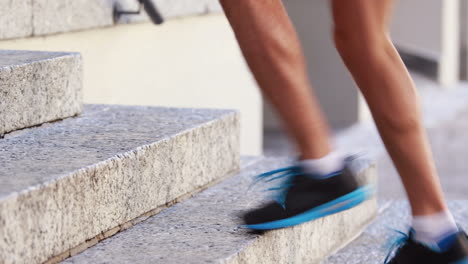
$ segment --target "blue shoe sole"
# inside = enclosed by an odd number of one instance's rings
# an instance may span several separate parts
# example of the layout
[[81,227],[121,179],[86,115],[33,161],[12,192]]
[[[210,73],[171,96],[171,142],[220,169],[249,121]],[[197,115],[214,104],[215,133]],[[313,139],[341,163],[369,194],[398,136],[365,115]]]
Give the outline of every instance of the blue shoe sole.
[[366,200],[374,193],[373,188],[368,185],[359,188],[352,192],[336,199],[289,218],[259,224],[247,225],[243,225],[240,227],[255,230],[268,230],[277,229],[294,226],[320,218],[343,211],[354,207]]

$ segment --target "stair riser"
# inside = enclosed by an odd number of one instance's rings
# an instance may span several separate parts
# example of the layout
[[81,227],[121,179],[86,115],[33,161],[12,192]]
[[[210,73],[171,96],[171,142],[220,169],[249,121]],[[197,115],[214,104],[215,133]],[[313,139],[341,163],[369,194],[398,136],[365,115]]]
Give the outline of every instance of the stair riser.
[[319,264],[325,258],[361,233],[364,229],[376,216],[377,203],[375,198],[364,202],[351,210],[323,218],[311,223],[305,224],[288,229],[267,233],[246,249],[223,263],[228,264],[252,264],[289,263],[294,264],[298,263]]
[[[11,61],[12,65],[0,67],[0,135],[16,130],[41,124],[47,122],[58,120],[78,114],[82,111],[82,64],[80,55],[75,53],[52,53],[1,51],[0,58],[5,60]],[[15,63],[14,56],[20,57],[21,62]],[[30,61],[24,63],[24,57],[30,58]]]
[[[172,208],[152,217],[122,233],[116,235],[63,262],[72,264],[102,263],[124,264],[131,263],[169,263],[173,264],[206,263],[317,263],[331,253],[342,247],[359,234],[363,229],[377,214],[376,196],[351,209],[294,227],[271,231],[261,235],[251,233],[238,226],[243,223],[240,217],[243,213],[265,202],[259,196],[262,189],[267,186],[255,187],[253,177],[262,172],[292,164],[289,159],[266,158],[247,168],[242,169],[241,173],[215,186]],[[376,165],[369,160],[361,159],[352,163],[353,170],[357,172],[361,181],[376,184]]]
[[237,114],[230,114],[201,126],[181,133],[167,140],[140,148],[135,151],[118,156],[91,167],[85,168],[46,186],[5,199],[0,204],[0,259],[5,263],[40,263],[79,245],[87,240],[156,208],[163,206],[179,197],[195,191],[239,169],[239,120]]
[[[251,264],[256,263],[260,264],[279,263],[299,263],[318,264],[331,254],[344,246],[364,230],[367,225],[377,216],[377,199],[374,195],[372,198],[349,210],[322,218],[311,222],[290,228],[268,232],[244,250],[235,255],[223,262],[226,264]],[[376,187],[377,177],[377,168],[375,164],[369,166],[368,160],[358,160],[353,164],[354,169],[358,172],[359,181],[364,184],[369,183]]]

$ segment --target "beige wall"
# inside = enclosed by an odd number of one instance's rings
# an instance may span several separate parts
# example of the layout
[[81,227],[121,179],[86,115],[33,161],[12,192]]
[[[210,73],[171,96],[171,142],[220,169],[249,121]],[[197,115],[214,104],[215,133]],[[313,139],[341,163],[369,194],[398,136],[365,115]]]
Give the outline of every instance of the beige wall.
[[261,154],[262,130],[262,101],[255,83],[242,58],[229,25],[223,15],[210,15],[171,20],[162,26],[158,27],[148,23],[134,24],[42,37],[4,41],[0,41],[0,49],[19,49],[65,51],[77,51],[82,53],[84,62],[84,97],[86,103],[124,104],[216,108],[234,108],[240,110],[242,117],[242,136],[241,150],[243,154],[256,155]]

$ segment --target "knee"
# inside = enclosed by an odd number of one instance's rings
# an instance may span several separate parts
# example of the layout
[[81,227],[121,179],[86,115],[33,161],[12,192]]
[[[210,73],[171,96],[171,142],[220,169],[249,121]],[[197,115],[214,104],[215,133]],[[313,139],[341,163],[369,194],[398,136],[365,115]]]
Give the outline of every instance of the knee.
[[[377,124],[381,127],[383,131],[400,134],[402,135],[412,133],[420,129],[421,127],[419,116],[414,113],[403,113],[402,115],[398,115],[395,113],[388,113],[384,114],[380,114],[374,115],[375,120]],[[389,112],[391,111],[386,111]]]
[[[238,3],[238,1],[234,0],[219,0],[220,4],[222,7],[226,16],[229,18],[230,18],[231,14],[240,8],[239,5],[243,3]],[[245,2],[245,0],[242,1]]]
[[226,15],[229,15],[233,5],[233,2],[235,1],[231,0],[219,0],[220,4],[222,7]]
[[[408,103],[403,103],[402,101],[390,100],[384,103],[380,103],[377,107],[376,105],[371,106],[372,111],[374,120],[383,131],[391,131],[394,133],[405,134],[413,132],[421,128],[421,114],[419,110],[413,110],[416,109],[412,106],[405,105],[410,102],[417,101],[417,95],[413,94],[409,94],[415,99],[408,100]],[[408,110],[412,108],[412,111]]]
[[220,3],[225,12],[229,13],[230,11],[235,10],[242,10],[242,8],[245,8],[245,5],[248,5],[255,1],[252,0],[219,0]]
[[387,44],[388,40],[384,31],[367,32],[361,29],[354,29],[350,27],[335,27],[333,34],[335,46],[337,50],[345,62],[349,62],[367,60],[375,60],[380,58],[386,54]]
[[219,0],[220,4],[224,6],[225,5],[229,5],[234,4],[232,3],[236,1],[233,0]]

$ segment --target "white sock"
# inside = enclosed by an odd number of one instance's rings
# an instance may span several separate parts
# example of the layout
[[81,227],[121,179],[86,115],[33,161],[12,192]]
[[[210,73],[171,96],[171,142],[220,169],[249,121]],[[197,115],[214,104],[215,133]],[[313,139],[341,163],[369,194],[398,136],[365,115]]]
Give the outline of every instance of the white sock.
[[412,227],[414,231],[414,239],[419,242],[432,248],[438,250],[445,250],[442,242],[447,238],[448,238],[455,234],[459,231],[458,227],[451,213],[447,210],[442,212],[430,215],[424,216],[414,216],[412,222]]
[[302,160],[298,161],[298,165],[302,167],[305,172],[318,178],[328,178],[333,173],[342,170],[344,166],[344,155],[336,151],[334,151],[321,158],[317,159],[312,159]]

